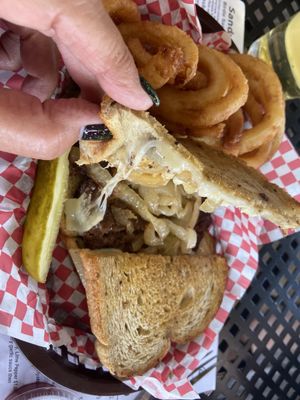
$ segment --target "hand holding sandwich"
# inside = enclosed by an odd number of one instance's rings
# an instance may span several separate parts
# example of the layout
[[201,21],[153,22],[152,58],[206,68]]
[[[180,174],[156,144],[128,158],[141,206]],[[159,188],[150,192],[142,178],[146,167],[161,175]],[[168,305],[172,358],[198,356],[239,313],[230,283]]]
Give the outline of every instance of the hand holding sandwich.
[[[61,154],[78,140],[81,128],[87,124],[99,123],[98,112],[98,103],[103,89],[107,93],[115,100],[131,108],[138,109],[147,109],[153,104],[140,85],[137,71],[131,56],[118,31],[99,1],[43,0],[38,2],[31,0],[25,3],[15,0],[4,0],[1,4],[0,16],[5,22],[6,31],[0,38],[0,70],[15,71],[22,67],[30,74],[25,78],[20,91],[0,88],[0,115],[1,119],[0,138],[0,150],[41,159],[51,159]],[[69,99],[49,100],[57,83],[59,51],[72,77],[81,88],[81,99]]]

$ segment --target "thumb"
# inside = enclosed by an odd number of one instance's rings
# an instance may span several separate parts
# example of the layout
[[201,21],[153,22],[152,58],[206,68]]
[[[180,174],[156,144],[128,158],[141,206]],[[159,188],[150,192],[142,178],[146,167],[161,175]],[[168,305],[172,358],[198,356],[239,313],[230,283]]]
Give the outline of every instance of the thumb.
[[99,108],[98,106],[82,99],[68,99],[48,100],[42,103],[35,97],[28,94],[17,91],[6,89],[0,89],[0,118],[1,122],[0,131],[0,150],[11,153],[39,159],[52,159],[62,154],[76,142],[79,138],[82,127],[89,124],[98,124],[101,122],[98,116]]

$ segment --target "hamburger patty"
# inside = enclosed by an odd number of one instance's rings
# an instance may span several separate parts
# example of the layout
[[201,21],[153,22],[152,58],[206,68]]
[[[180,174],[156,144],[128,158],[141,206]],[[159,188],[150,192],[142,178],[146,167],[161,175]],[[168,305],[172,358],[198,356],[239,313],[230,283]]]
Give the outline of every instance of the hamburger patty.
[[[114,248],[119,249],[123,251],[132,252],[132,241],[140,234],[142,234],[145,228],[145,222],[136,214],[136,218],[132,219],[133,232],[128,234],[126,227],[118,222],[114,217],[110,206],[114,206],[119,208],[128,209],[125,203],[120,200],[110,197],[104,219],[88,231],[83,234],[82,238],[85,247],[91,249]],[[100,195],[102,187],[91,179],[87,178],[80,186],[78,193],[78,197],[84,192],[90,195],[92,199],[96,199]]]

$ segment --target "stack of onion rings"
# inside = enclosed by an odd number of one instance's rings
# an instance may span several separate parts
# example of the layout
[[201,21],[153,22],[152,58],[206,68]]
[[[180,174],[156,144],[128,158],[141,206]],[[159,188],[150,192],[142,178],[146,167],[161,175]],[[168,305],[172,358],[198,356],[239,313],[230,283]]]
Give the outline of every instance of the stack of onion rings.
[[271,67],[258,59],[248,55],[232,54],[228,55],[202,45],[196,45],[191,37],[177,27],[150,21],[141,21],[136,3],[132,0],[103,0],[104,6],[116,24],[134,59],[140,75],[148,81],[157,92],[160,99],[160,106],[151,108],[151,113],[165,125],[169,132],[179,137],[188,137],[196,143],[203,141],[243,160],[249,165],[257,168],[273,156],[278,148],[283,136],[285,119],[283,95],[279,79]]

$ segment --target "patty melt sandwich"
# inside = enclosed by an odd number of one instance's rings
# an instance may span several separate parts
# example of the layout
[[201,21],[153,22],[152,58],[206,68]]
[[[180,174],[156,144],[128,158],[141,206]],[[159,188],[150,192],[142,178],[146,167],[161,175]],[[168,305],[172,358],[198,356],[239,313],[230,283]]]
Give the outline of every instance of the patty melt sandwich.
[[300,225],[300,205],[284,191],[269,182],[258,172],[238,160],[204,144],[196,145],[186,139],[177,140],[166,132],[164,127],[146,112],[132,111],[106,97],[101,104],[100,117],[112,134],[112,140],[100,142],[81,141],[79,148],[72,149],[70,156],[70,173],[69,194],[65,204],[62,225],[63,236],[86,290],[92,331],[96,338],[96,347],[100,360],[114,374],[122,378],[143,373],[162,359],[168,350],[171,342],[184,343],[203,332],[215,314],[222,300],[227,278],[227,266],[224,258],[215,254],[213,241],[207,232],[210,221],[209,213],[219,206],[234,206],[251,215],[259,215],[272,221],[283,228],[294,228]]

